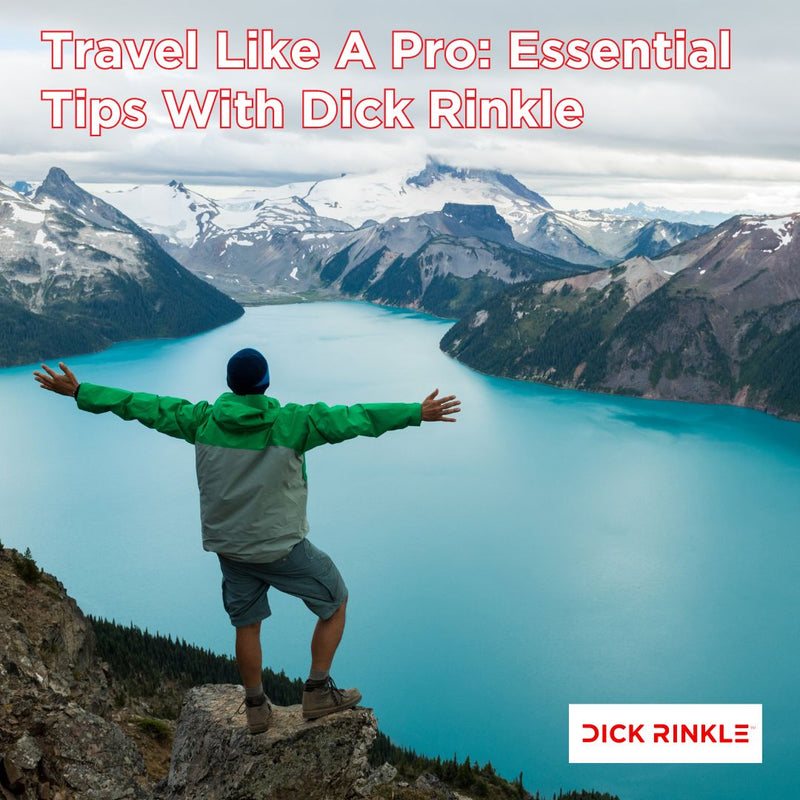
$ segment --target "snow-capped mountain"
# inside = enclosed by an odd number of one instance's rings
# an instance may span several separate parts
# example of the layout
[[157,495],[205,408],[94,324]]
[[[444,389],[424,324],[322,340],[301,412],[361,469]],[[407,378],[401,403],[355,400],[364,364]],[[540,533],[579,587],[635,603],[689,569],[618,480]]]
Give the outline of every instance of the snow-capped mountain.
[[636,255],[656,256],[674,246],[707,231],[710,227],[692,225],[681,222],[666,222],[662,220],[645,220],[640,218],[619,216],[599,212],[579,211],[568,212],[550,211],[534,219],[532,225],[515,232],[516,239],[535,249],[578,263],[599,267],[606,266]]
[[441,211],[394,219],[375,225],[365,225],[349,234],[336,234],[328,251],[319,261],[320,277],[325,285],[347,295],[363,296],[368,300],[423,309],[442,316],[458,316],[471,306],[511,283],[528,280],[553,278],[576,274],[581,268],[560,259],[540,253],[516,242],[508,223],[490,206],[447,203]]
[[[191,270],[239,298],[255,301],[310,291],[316,286],[312,268],[332,258],[341,246],[349,246],[350,238],[338,234],[394,220],[407,220],[438,212],[447,204],[489,206],[507,222],[514,240],[547,256],[585,266],[607,266],[632,255],[655,256],[674,245],[706,230],[702,227],[594,212],[561,212],[510,175],[494,170],[461,169],[431,161],[421,170],[399,168],[369,175],[344,175],[333,179],[248,190],[227,201],[210,199],[175,181],[165,186],[143,186],[124,192],[107,193],[106,198],[153,233],[171,254]],[[471,233],[462,229],[460,237]]]
[[165,186],[142,186],[122,192],[109,192],[103,197],[153,233],[177,245],[189,247],[204,239],[213,226],[218,232],[234,232],[240,240],[249,234],[265,234],[275,230],[305,232],[348,230],[370,223],[440,211],[446,203],[493,206],[510,225],[522,229],[529,220],[552,208],[546,201],[507,174],[486,170],[461,170],[431,162],[424,170],[400,169],[367,175],[346,175],[333,179],[248,190],[233,198],[223,201],[211,200],[174,181]]
[[599,212],[565,212],[555,210],[545,198],[529,189],[512,176],[495,170],[459,169],[430,160],[422,171],[398,170],[363,176],[345,176],[313,183],[295,184],[266,191],[265,202],[285,200],[288,194],[300,197],[318,212],[359,226],[370,220],[381,222],[394,217],[407,217],[440,210],[445,203],[490,205],[509,223],[516,241],[550,255],[582,265],[605,266],[635,254],[653,256],[708,229],[679,223],[661,222],[657,227],[641,217],[616,215]]
[[641,202],[634,203],[630,202],[624,207],[598,209],[598,212],[621,216],[629,216],[643,219],[660,220],[671,222],[682,222],[704,226],[716,226],[732,216],[733,214],[708,211],[675,211],[662,206],[651,206]]
[[183,183],[174,180],[165,185],[143,185],[127,190],[103,193],[106,200],[166,243],[189,249],[198,244],[223,235],[234,243],[238,241],[255,241],[271,232],[349,230],[351,226],[321,217],[300,198],[291,196],[267,202],[262,198],[243,196],[223,202],[214,200],[186,187]]
[[515,241],[509,224],[490,206],[446,204],[441,211],[390,219],[381,223],[366,224],[357,229],[300,231],[273,227],[248,237],[248,229],[240,228],[226,235],[207,235],[182,256],[187,267],[205,270],[206,279],[240,299],[257,301],[317,297],[355,296],[389,304],[419,308],[445,316],[456,316],[469,304],[509,283],[538,277],[544,279],[574,274],[584,269],[558,258],[537,252]]
[[445,203],[492,205],[513,229],[529,218],[551,208],[547,201],[509,175],[497,171],[461,169],[430,161],[424,169],[401,168],[365,175],[343,175],[337,178],[259,190],[266,202],[282,201],[291,196],[300,197],[319,213],[347,222],[355,228],[370,220],[380,222],[395,217],[413,216],[441,210]]
[[776,215],[759,216],[745,215],[733,217],[706,234],[672,249],[654,262],[679,274],[670,282],[676,286],[720,301],[723,297],[726,309],[734,315],[777,304],[800,302],[800,213],[780,216]]
[[118,207],[152,233],[163,247],[184,266],[232,296],[256,302],[275,297],[289,297],[317,288],[319,281],[306,267],[315,259],[315,252],[324,253],[328,248],[327,240],[332,233],[353,230],[348,223],[318,215],[302,198],[288,196],[269,202],[248,193],[225,202],[215,201],[174,180],[168,184],[157,186],[139,186],[129,190],[104,193],[108,202]]
[[152,236],[115,208],[77,187],[62,170],[53,168],[31,198],[0,184],[0,304],[4,323],[0,343],[0,365],[28,362],[40,358],[101,349],[112,341],[146,337],[188,335],[237,318],[243,311],[240,306],[187,271],[159,247]]
[[191,247],[208,228],[212,219],[219,215],[220,209],[216,202],[194,191],[187,189],[183,183],[174,180],[165,185],[150,185],[138,186],[131,190],[103,192],[102,196],[109,203],[159,238],[173,244]]

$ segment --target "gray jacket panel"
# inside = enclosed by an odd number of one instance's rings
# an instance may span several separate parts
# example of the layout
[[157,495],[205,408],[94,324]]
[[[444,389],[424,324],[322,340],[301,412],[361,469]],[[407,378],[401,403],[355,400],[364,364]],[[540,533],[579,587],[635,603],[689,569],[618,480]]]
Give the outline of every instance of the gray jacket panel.
[[304,456],[289,447],[271,446],[261,450],[240,449],[197,443],[195,447],[204,549],[235,559],[256,562],[270,562],[283,557],[308,534],[309,526],[306,515],[307,501],[307,483],[303,476]]

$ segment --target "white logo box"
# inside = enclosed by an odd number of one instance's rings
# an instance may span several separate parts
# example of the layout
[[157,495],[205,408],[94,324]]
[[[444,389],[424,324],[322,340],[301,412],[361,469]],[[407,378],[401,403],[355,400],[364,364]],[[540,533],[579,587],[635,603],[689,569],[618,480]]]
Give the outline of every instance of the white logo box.
[[569,704],[569,763],[762,763],[762,704]]

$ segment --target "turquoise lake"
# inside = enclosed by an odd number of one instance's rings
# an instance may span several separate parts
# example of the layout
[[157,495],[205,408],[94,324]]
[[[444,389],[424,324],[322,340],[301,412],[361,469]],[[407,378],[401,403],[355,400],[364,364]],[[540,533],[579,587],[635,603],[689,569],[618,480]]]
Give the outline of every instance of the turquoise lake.
[[[332,674],[341,686],[358,686],[392,740],[428,754],[489,761],[509,779],[523,772],[526,788],[547,793],[582,788],[609,791],[626,800],[738,800],[797,796],[800,767],[797,733],[800,655],[800,426],[748,410],[606,397],[477,375],[438,351],[449,322],[352,302],[252,308],[237,322],[198,337],[120,344],[102,353],[67,359],[80,380],[201,400],[223,393],[226,358],[243,346],[259,347],[271,361],[272,393],[282,401],[343,403],[420,400],[434,387],[463,399],[459,423],[429,425],[314,450],[308,455],[310,539],[335,559],[350,589],[348,625]],[[185,639],[221,653],[233,653],[233,632],[221,605],[219,566],[201,547],[192,447],[110,415],[82,414],[70,400],[39,390],[28,367],[0,370],[0,493],[3,543],[32,551],[39,564],[59,577],[84,611]],[[569,765],[567,749],[568,703],[763,703],[764,763],[760,765]],[[273,616],[262,628],[266,665],[305,678],[313,617],[298,600],[271,592]]]

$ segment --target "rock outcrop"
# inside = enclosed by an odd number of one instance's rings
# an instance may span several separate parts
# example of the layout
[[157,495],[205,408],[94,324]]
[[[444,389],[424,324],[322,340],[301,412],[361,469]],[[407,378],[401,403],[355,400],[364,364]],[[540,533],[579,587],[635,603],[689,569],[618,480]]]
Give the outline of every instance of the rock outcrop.
[[520,786],[503,781],[490,769],[465,771],[465,765],[450,764],[458,793],[438,775],[423,771],[434,762],[401,773],[387,762],[377,767],[370,764],[370,751],[377,734],[377,723],[371,709],[355,708],[310,722],[303,719],[300,705],[274,706],[269,730],[250,736],[242,713],[242,686],[223,684],[196,685],[186,693],[172,743],[169,773],[165,776],[174,722],[149,716],[153,713],[150,694],[129,696],[123,678],[97,657],[95,629],[59,581],[39,569],[28,552],[24,556],[0,545],[0,733],[0,800],[387,800],[467,800],[471,795],[501,800],[513,795],[533,799]]
[[359,796],[371,773],[366,756],[378,729],[371,710],[358,708],[312,721],[303,720],[300,706],[274,707],[269,731],[254,736],[248,733],[243,715],[236,715],[242,700],[242,687],[229,685],[206,685],[188,691],[178,722],[165,800],[248,800],[252,798],[280,798],[284,800],[337,800]]
[[0,796],[32,800],[109,800],[113,798],[149,799],[144,762],[139,751],[116,724],[105,718],[110,712],[108,680],[94,652],[94,635],[91,625],[57,579],[40,572],[33,561],[12,550],[0,550],[0,685]]
[[156,784],[149,778],[141,749],[125,729],[126,715],[113,707],[112,699],[118,688],[108,667],[97,658],[93,626],[57,579],[40,571],[33,559],[0,545],[0,726],[0,800],[282,800],[347,800],[385,796],[387,784],[398,798],[453,800],[456,795],[432,776],[421,776],[413,785],[397,780],[397,769],[386,764],[376,769],[368,764],[368,753],[378,729],[372,710],[358,708],[310,722],[303,720],[300,706],[274,707],[269,731],[255,736],[248,734],[244,714],[237,714],[243,697],[240,685],[204,685],[188,690],[178,722],[168,777]]

